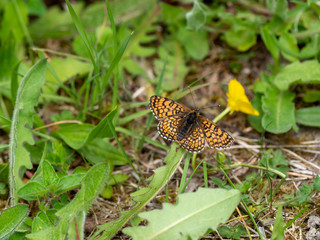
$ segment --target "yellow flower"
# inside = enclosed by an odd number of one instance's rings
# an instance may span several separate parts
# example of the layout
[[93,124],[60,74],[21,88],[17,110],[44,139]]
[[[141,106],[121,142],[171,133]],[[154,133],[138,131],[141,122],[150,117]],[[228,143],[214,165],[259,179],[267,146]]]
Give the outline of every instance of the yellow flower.
[[252,106],[245,93],[245,91],[241,84],[235,79],[234,79],[230,81],[228,88],[227,97],[228,95],[228,105],[230,109],[230,114],[231,114],[235,111],[240,111],[247,114],[258,116],[259,112],[255,109]]

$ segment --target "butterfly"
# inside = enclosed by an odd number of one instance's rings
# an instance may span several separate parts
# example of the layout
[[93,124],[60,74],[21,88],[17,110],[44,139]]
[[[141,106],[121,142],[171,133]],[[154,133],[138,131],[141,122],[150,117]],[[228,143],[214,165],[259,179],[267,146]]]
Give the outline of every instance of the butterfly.
[[165,139],[178,142],[184,149],[190,152],[201,152],[207,144],[210,148],[216,148],[218,149],[230,147],[233,142],[233,138],[224,130],[218,127],[210,120],[200,114],[199,109],[193,110],[177,102],[167,98],[159,96],[152,96],[150,99],[150,108],[158,121],[159,119],[158,130],[159,134]]

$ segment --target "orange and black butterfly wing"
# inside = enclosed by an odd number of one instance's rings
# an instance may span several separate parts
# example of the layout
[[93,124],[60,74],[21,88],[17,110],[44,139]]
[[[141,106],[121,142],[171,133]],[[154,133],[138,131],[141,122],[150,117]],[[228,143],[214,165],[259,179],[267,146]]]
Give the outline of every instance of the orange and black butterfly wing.
[[187,112],[191,111],[192,110],[170,99],[164,97],[156,96],[152,96],[150,99],[150,107],[154,115],[158,120],[162,120],[170,116],[179,115],[181,115]]
[[203,116],[199,116],[199,124],[201,124],[205,137],[207,143],[209,147],[214,148],[226,148],[231,146],[234,140],[233,139],[227,132],[222,129],[218,127],[211,121],[205,117]]
[[192,128],[181,141],[178,141],[182,147],[186,150],[190,152],[199,152],[203,150],[205,146],[206,141],[205,140],[205,135],[201,126],[200,127],[196,121]]
[[158,131],[162,137],[168,140],[172,141],[172,140],[176,141],[181,124],[183,120],[179,115],[175,115],[167,117],[159,122],[158,127]]

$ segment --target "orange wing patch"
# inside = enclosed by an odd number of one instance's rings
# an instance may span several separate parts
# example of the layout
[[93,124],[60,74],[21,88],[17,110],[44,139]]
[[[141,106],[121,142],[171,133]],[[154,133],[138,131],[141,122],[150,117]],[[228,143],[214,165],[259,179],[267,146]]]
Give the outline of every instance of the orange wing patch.
[[208,146],[212,148],[226,148],[231,146],[234,140],[233,139],[227,132],[216,126],[213,122],[202,116],[200,116],[200,121],[203,127],[204,133]]
[[203,150],[205,146],[205,136],[201,128],[200,128],[196,126],[192,130],[186,137],[179,142],[183,148],[190,152],[199,152]]
[[168,140],[177,140],[177,138],[179,126],[182,120],[183,119],[176,115],[172,116],[170,116],[159,122],[158,127],[158,131],[162,137]]
[[190,109],[170,99],[164,97],[156,96],[152,96],[150,99],[150,107],[153,113],[158,120],[161,120],[167,117],[175,115],[179,115],[188,111],[190,111]]

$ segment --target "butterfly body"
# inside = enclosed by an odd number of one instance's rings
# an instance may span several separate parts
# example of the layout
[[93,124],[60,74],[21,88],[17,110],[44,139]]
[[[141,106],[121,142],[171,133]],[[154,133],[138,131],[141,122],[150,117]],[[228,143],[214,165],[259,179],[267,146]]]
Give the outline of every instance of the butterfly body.
[[197,114],[199,114],[195,111],[192,112],[187,114],[186,114],[181,118],[185,118],[184,119],[180,124],[180,126],[178,126],[178,132],[177,141],[181,141],[186,135],[187,134],[191,131],[195,124],[197,124]]
[[203,150],[206,145],[213,148],[225,148],[230,146],[234,139],[225,131],[217,126],[211,121],[199,113],[199,110],[193,110],[168,98],[157,96],[152,96],[150,99],[150,107],[156,118],[160,121],[158,125],[158,131],[162,137],[168,140],[177,142],[185,149],[190,152],[199,152]]

